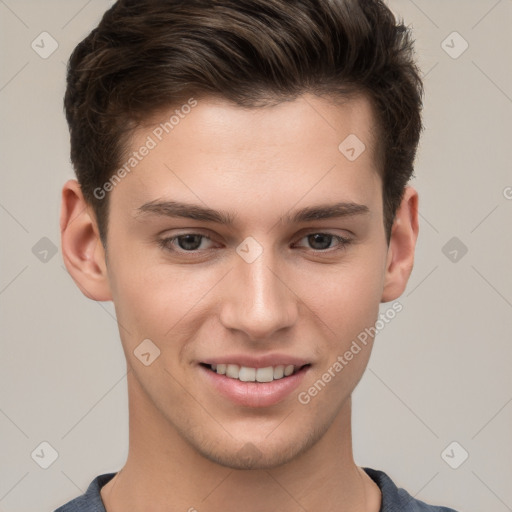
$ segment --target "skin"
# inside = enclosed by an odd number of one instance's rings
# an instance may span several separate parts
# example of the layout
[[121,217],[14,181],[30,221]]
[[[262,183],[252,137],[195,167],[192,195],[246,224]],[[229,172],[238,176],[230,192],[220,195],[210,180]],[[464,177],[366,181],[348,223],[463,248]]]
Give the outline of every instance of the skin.
[[[88,299],[114,302],[128,371],[130,437],[129,454],[124,468],[100,491],[107,512],[188,510],[209,511],[378,511],[382,500],[379,488],[353,460],[351,430],[351,394],[367,366],[373,339],[305,406],[296,399],[299,392],[307,390],[344,354],[358,334],[377,322],[379,303],[397,299],[403,293],[412,269],[418,229],[418,194],[408,186],[393,225],[391,240],[388,246],[383,221],[382,183],[375,163],[372,109],[363,96],[338,104],[326,99],[304,94],[296,100],[258,109],[242,109],[221,99],[205,98],[111,191],[107,255],[100,241],[94,214],[74,179],[63,186],[61,220],[63,258],[71,276]],[[225,354],[265,354],[277,352],[302,357],[312,364],[298,390],[274,406],[254,408],[237,405],[215,391],[200,375],[199,361]],[[138,208],[149,201],[171,199],[231,212],[237,217],[234,225],[137,213]],[[367,205],[368,213],[287,225],[280,219],[302,207],[334,203],[342,201]],[[366,144],[366,150],[352,163],[337,148],[350,133]],[[134,349],[147,337],[159,347],[161,355],[146,367],[134,354]],[[235,250],[249,235],[258,241],[264,252],[253,262],[248,264]],[[170,242],[176,253],[157,244],[160,239],[196,232],[212,238],[197,241],[192,255],[183,239]],[[170,116],[164,111],[133,134],[131,149],[140,148],[153,128]],[[307,235],[326,233],[351,239],[341,249],[335,237],[319,242]],[[250,446],[256,454],[252,460],[241,459],[239,451]]]

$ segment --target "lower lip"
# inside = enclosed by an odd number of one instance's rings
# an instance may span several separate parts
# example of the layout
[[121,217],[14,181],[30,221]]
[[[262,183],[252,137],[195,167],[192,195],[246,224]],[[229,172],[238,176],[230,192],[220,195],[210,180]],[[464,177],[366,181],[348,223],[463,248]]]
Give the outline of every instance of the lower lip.
[[244,382],[221,375],[199,364],[198,367],[208,380],[209,384],[213,386],[218,392],[236,404],[248,407],[267,407],[279,403],[292,393],[300,384],[311,366],[304,367],[292,375],[266,383],[252,382]]

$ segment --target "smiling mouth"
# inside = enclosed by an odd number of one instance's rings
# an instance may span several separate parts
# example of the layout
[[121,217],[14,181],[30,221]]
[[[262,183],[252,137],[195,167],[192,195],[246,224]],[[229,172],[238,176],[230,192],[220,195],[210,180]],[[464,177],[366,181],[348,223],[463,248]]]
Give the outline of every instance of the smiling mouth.
[[311,365],[307,364],[301,366],[285,365],[270,366],[263,368],[255,368],[242,366],[235,364],[213,364],[199,363],[204,367],[213,372],[219,375],[224,375],[229,378],[245,382],[255,382],[266,383],[285,378],[295,374],[305,368]]

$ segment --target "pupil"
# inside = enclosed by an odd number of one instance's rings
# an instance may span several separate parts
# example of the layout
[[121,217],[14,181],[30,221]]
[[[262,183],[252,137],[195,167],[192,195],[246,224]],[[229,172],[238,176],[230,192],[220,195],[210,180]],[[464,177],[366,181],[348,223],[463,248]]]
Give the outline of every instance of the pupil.
[[[179,238],[179,247],[185,250],[193,250],[197,249],[200,245],[202,235],[184,235]],[[188,241],[193,240],[191,243]],[[188,239],[185,242],[184,239]],[[195,241],[196,243],[193,242]]]
[[[314,235],[309,235],[309,241],[314,249],[324,249],[329,248],[331,235],[321,234],[312,234]],[[315,247],[315,244],[319,239],[321,243],[323,239],[323,240],[328,243],[319,244],[323,247]]]

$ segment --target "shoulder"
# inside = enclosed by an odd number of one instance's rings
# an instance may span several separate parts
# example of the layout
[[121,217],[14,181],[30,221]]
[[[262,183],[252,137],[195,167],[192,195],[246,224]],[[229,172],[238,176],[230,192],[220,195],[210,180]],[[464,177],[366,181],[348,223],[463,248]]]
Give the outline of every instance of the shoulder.
[[54,512],[106,512],[102,501],[100,491],[103,486],[114,477],[116,473],[107,473],[98,476],[92,481],[84,494],[75,498],[67,503],[56,509]]
[[[364,467],[364,470],[380,488],[382,495],[382,503],[380,512],[458,512],[453,509],[445,507],[430,505],[413,497],[405,490],[397,487],[387,474],[381,471]],[[97,476],[90,484],[86,492],[82,495],[72,500],[55,510],[54,512],[105,512],[100,493],[101,488],[114,477],[116,473],[108,473]]]
[[380,512],[458,512],[453,509],[441,506],[430,505],[411,496],[406,490],[397,487],[387,474],[381,471],[364,467],[364,470],[380,488],[382,495],[382,503]]

